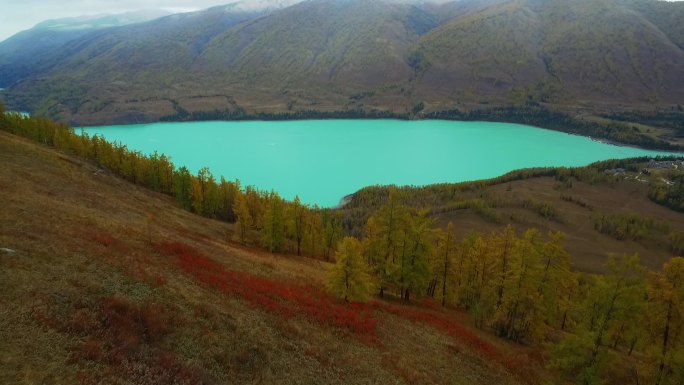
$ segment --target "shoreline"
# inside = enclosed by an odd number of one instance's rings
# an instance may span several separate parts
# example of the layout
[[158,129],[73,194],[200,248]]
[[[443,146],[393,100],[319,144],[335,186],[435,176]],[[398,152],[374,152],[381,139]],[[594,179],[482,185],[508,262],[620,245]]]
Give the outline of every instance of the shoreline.
[[[220,123],[249,122],[275,122],[298,121],[339,121],[382,120],[407,122],[418,121],[468,122],[479,123],[499,123],[528,126],[533,128],[563,133],[576,136],[584,137],[600,143],[621,147],[625,147],[644,150],[661,151],[666,151],[684,154],[684,146],[677,145],[667,142],[663,142],[664,146],[654,145],[640,145],[635,143],[623,142],[599,136],[583,134],[574,130],[567,130],[557,129],[538,124],[520,122],[514,120],[484,119],[480,120],[468,119],[455,119],[428,117],[415,118],[395,116],[353,117],[289,117],[267,118],[256,115],[246,115],[239,118],[231,119],[210,119],[188,120],[159,120],[150,122],[140,123],[109,124],[105,125],[73,125],[73,130],[113,126],[130,126],[156,124],[191,123],[213,122]],[[25,116],[30,116],[30,114],[21,112],[19,113]]]

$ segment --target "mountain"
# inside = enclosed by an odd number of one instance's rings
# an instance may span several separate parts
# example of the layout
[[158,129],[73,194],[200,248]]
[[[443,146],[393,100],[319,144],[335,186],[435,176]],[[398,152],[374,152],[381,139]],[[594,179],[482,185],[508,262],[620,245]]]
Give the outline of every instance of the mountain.
[[273,8],[233,4],[194,13],[171,16],[149,22],[91,32],[40,56],[38,68],[15,79],[3,96],[10,108],[26,110],[80,124],[126,123],[152,121],[163,117],[184,116],[191,112],[221,110],[255,112],[374,110],[408,113],[416,108],[428,111],[480,108],[495,105],[515,105],[532,101],[575,113],[671,108],[684,101],[684,31],[679,21],[684,19],[684,4],[649,0],[467,0],[440,2],[333,0],[286,1]]
[[133,24],[147,21],[168,15],[170,13],[162,10],[147,10],[109,15],[84,16],[49,20],[39,23],[33,28],[19,33],[0,43],[0,87],[6,87],[23,78],[33,74],[43,72],[49,69],[49,64],[42,66],[43,58],[50,55],[50,52],[57,52],[67,43],[102,29]]

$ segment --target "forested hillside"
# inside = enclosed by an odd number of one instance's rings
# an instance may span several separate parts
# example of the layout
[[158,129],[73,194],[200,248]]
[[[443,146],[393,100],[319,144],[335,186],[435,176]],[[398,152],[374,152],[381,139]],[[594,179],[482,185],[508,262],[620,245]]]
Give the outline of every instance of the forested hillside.
[[[557,383],[561,380],[584,384],[677,383],[684,373],[682,325],[684,259],[673,258],[651,259],[648,270],[633,251],[602,258],[597,274],[577,271],[564,234],[547,224],[568,220],[554,204],[527,198],[518,182],[552,177],[561,200],[579,211],[594,211],[592,194],[574,184],[613,189],[612,200],[624,190],[667,212],[680,209],[681,178],[676,178],[679,159],[613,161],[578,169],[522,170],[494,180],[415,189],[377,188],[362,190],[341,210],[320,210],[214,177],[207,168],[194,175],[162,155],[145,156],[97,138],[78,135],[68,127],[47,120],[2,113],[0,129],[58,149],[59,153],[3,133],[3,201],[8,202],[0,219],[5,230],[0,234],[3,269],[10,287],[5,300],[21,311],[3,314],[8,367],[1,373],[11,382],[26,370],[37,380],[97,382],[120,380],[136,383],[180,378],[182,383],[210,383],[228,380],[273,382],[284,371],[306,383],[364,382],[415,383]],[[644,239],[669,229],[670,256],[681,251],[677,220],[682,214],[659,218],[596,211],[593,230],[619,242]],[[522,199],[522,208],[546,220],[538,228],[488,207],[487,187],[504,185],[510,200]],[[498,225],[483,233],[455,213],[468,209]],[[48,345],[53,354],[30,356],[25,346]],[[653,177],[648,190],[629,190],[631,184],[642,185],[644,177]],[[469,191],[478,191],[481,200],[466,197]],[[256,341],[251,336],[265,333],[270,337]],[[203,219],[189,212],[231,223]],[[255,335],[247,325],[263,330]]]

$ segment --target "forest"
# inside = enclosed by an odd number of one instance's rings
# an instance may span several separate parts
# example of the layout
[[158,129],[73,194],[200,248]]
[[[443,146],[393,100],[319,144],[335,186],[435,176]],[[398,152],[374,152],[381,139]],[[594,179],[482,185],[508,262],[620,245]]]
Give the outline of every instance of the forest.
[[[162,117],[160,121],[256,120],[342,119],[437,119],[467,121],[489,121],[526,124],[563,132],[603,139],[610,141],[652,149],[673,150],[681,150],[680,146],[650,137],[639,132],[639,130],[629,124],[630,121],[675,129],[678,132],[682,131],[682,112],[678,111],[648,114],[644,113],[629,113],[604,115],[615,122],[602,123],[581,120],[564,113],[548,109],[533,101],[522,105],[516,105],[482,108],[465,111],[456,109],[425,112],[425,102],[420,102],[412,107],[410,112],[399,113],[374,109],[368,110],[361,108],[333,111],[306,110],[276,113],[261,112],[257,113],[249,113],[239,107],[231,109],[207,111],[196,111],[190,112],[182,108],[177,102],[173,101],[176,114]],[[356,100],[365,94],[351,95],[350,100]]]
[[[482,109],[465,112],[456,109],[429,113],[426,117],[437,119],[477,121],[493,121],[526,124],[563,132],[603,139],[610,141],[652,149],[675,150],[681,150],[680,146],[647,136],[639,132],[639,130],[625,121],[603,123],[581,120],[564,113],[547,109],[535,102],[530,102],[521,106],[512,106],[496,107],[488,109]],[[659,121],[651,120],[652,124],[660,124],[663,120],[667,121],[664,127],[670,127],[673,120],[669,115]],[[625,119],[635,117],[632,115],[619,115],[620,119]],[[681,118],[681,113],[679,113],[678,117]],[[654,116],[661,116],[655,113]]]
[[[195,174],[185,167],[177,167],[163,154],[146,155],[100,137],[78,134],[70,127],[47,120],[6,113],[0,105],[0,129],[36,141],[90,161],[102,169],[136,184],[174,198],[180,206],[196,214],[233,223],[233,242],[259,247],[270,252],[301,255],[333,262],[327,281],[327,289],[343,301],[363,302],[376,297],[408,302],[431,297],[437,304],[466,311],[479,328],[516,343],[544,346],[550,369],[559,375],[559,380],[582,384],[684,384],[684,258],[673,257],[658,271],[648,271],[641,265],[638,255],[617,256],[610,259],[605,274],[580,273],[573,270],[571,257],[563,248],[564,234],[556,232],[543,233],[533,227],[519,234],[509,226],[488,234],[471,233],[459,239],[454,233],[457,222],[439,228],[431,217],[430,200],[451,194],[460,189],[475,189],[488,183],[501,183],[537,175],[552,176],[561,182],[571,178],[598,179],[609,182],[612,177],[601,170],[627,165],[635,161],[609,161],[578,169],[539,169],[518,171],[493,180],[426,187],[423,195],[411,189],[391,187],[371,187],[352,196],[344,209],[324,209],[304,204],[297,198],[288,202],[273,191],[267,192],[213,175],[209,169],[203,168]],[[635,237],[656,224],[629,217],[596,215],[596,229],[622,237]],[[553,217],[553,209],[529,202],[530,208]],[[658,202],[662,193],[651,198]]]

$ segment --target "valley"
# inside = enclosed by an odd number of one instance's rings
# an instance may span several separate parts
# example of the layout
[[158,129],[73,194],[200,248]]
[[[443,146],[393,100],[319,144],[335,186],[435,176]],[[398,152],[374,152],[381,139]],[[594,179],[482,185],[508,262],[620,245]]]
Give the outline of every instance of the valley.
[[[566,114],[585,135],[593,135],[583,124],[605,120],[607,115],[634,111],[644,114],[678,113],[673,121],[681,121],[682,77],[684,58],[682,31],[673,20],[682,20],[684,9],[680,3],[646,0],[510,1],[465,1],[415,4],[398,2],[311,0],[263,10],[218,7],[110,29],[99,29],[82,36],[68,37],[37,55],[21,56],[9,49],[19,43],[19,35],[0,44],[0,76],[3,99],[10,109],[27,111],[77,125],[126,124],[213,116],[231,119],[237,116],[256,117],[262,114],[298,115],[366,113],[418,118],[453,110],[493,115],[487,111],[500,107],[523,108],[532,101],[546,110]],[[603,127],[629,134],[635,126],[641,135],[676,144],[679,132],[668,125],[649,124],[637,113],[622,127]],[[520,122],[504,114],[496,121]]]

